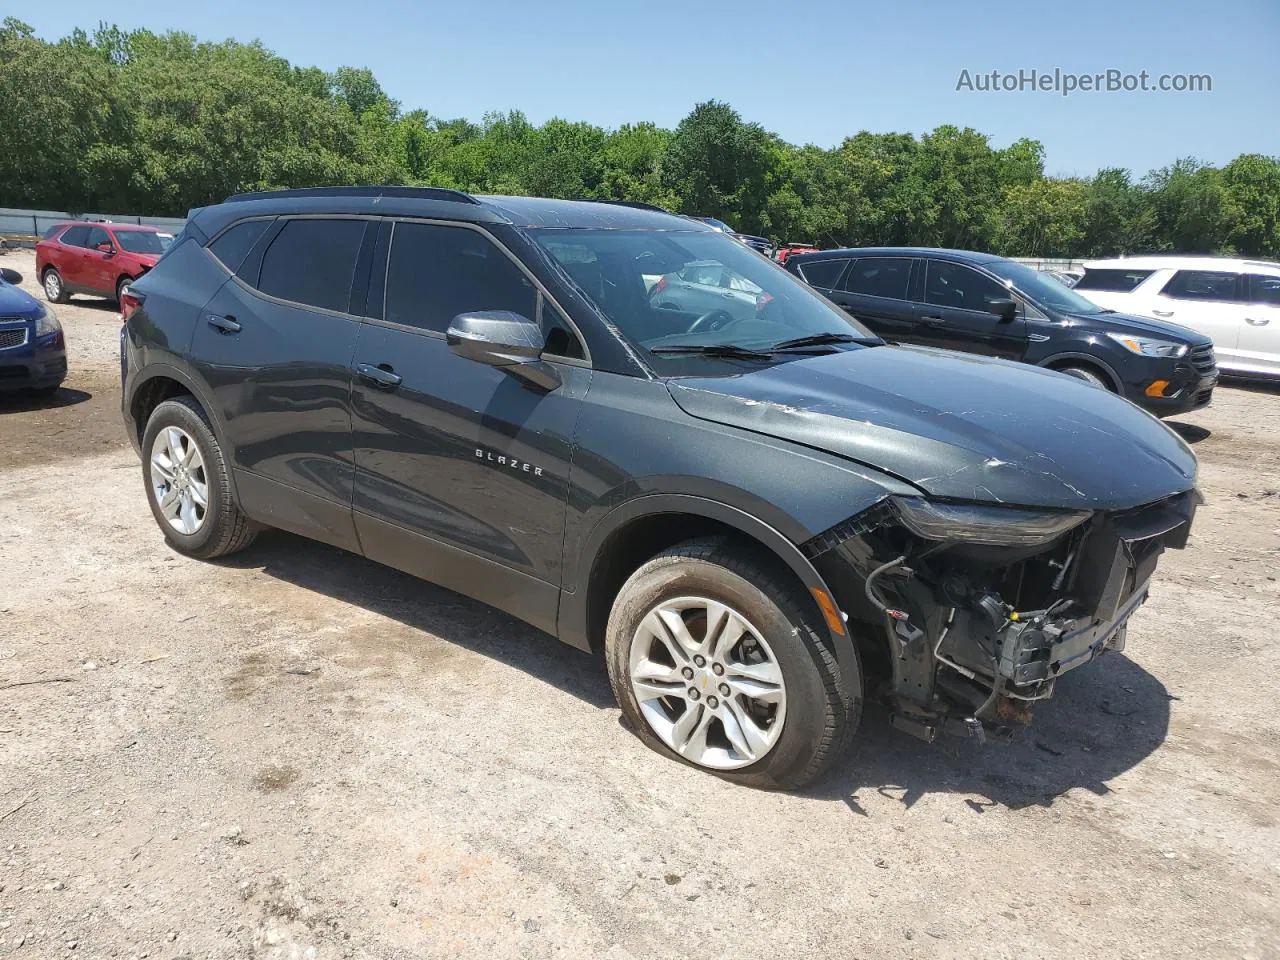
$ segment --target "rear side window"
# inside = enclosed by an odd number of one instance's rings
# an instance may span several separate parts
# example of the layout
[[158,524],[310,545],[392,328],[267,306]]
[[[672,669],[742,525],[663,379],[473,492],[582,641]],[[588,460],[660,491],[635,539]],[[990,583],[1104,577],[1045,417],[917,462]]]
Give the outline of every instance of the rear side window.
[[806,261],[797,268],[806,282],[815,287],[830,289],[835,287],[848,261],[843,259]]
[[1240,289],[1239,275],[1232,273],[1209,271],[1182,270],[1175,273],[1160,293],[1164,296],[1177,299],[1239,302],[1243,300]]
[[47,240],[54,238],[58,233],[64,229],[63,225],[55,224],[47,229],[42,235],[42,239]]
[[67,245],[82,247],[87,246],[87,241],[89,236],[90,228],[86,226],[74,226],[67,229],[60,237],[60,242]]
[[1280,306],[1280,276],[1249,274],[1247,278],[1249,286],[1249,298],[1250,303],[1256,303]]
[[718,263],[693,263],[685,266],[679,273],[680,278],[691,283],[710,286],[720,286],[724,267]]
[[856,259],[844,277],[843,289],[851,293],[903,300],[907,299],[911,265],[911,258],[873,258]]
[[1106,269],[1086,269],[1083,277],[1075,285],[1075,289],[1117,292],[1128,292],[1134,290],[1155,271],[1149,270]]
[[444,333],[456,315],[469,311],[502,310],[515,312],[531,319],[537,319],[537,291],[530,280],[489,239],[471,229],[430,224],[400,222],[395,225],[389,257],[385,301],[385,319],[398,324]]
[[270,219],[246,221],[236,224],[219,235],[207,248],[232,274],[236,272],[253,246],[274,221]]
[[358,219],[295,219],[287,222],[263,256],[258,289],[270,296],[336,312],[348,312],[356,260],[363,240],[366,222]]

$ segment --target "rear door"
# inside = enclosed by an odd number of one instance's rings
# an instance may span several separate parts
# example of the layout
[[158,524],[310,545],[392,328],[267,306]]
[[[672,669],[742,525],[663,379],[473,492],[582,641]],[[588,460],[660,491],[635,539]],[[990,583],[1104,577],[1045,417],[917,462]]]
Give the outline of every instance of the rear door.
[[917,327],[914,309],[909,297],[909,291],[913,259],[906,257],[862,257],[853,261],[844,272],[838,288],[827,295],[852,316],[889,342],[907,343],[916,342]]
[[922,302],[916,305],[918,323],[916,341],[925,345],[1020,360],[1027,348],[1026,321],[1021,315],[1007,321],[990,310],[995,301],[1015,298],[1010,290],[994,279],[964,264],[929,258],[926,263]]
[[358,551],[350,511],[354,480],[350,416],[350,369],[361,324],[351,313],[353,297],[363,305],[377,221],[351,217],[284,218],[263,228],[261,220],[234,226],[213,241],[209,251],[236,263],[237,275],[226,281],[203,309],[192,341],[191,362],[211,389],[229,446],[242,506],[258,520]]
[[68,289],[82,287],[85,267],[86,248],[90,233],[90,227],[86,225],[77,225],[69,228],[63,232],[50,252],[51,261],[61,274]]
[[1244,325],[1240,330],[1237,346],[1241,362],[1256,366],[1259,371],[1274,375],[1280,375],[1280,275],[1247,274],[1245,279],[1247,284],[1247,300]]
[[[353,400],[356,463],[355,520],[365,555],[513,612],[550,631],[555,625],[573,431],[591,375],[580,340],[520,264],[487,233],[468,225],[399,220],[381,236],[373,277],[385,277],[385,294],[375,289],[371,294],[355,360]],[[549,345],[544,357],[559,371],[563,384],[549,393],[490,366],[459,357],[447,345],[444,332],[457,314],[478,310],[509,310],[540,321]]]
[[1218,360],[1223,366],[1237,366],[1243,361],[1238,347],[1248,310],[1246,306],[1245,278],[1241,273],[1221,270],[1177,270],[1148,305],[1150,316],[1180,324],[1210,336],[1213,340]]

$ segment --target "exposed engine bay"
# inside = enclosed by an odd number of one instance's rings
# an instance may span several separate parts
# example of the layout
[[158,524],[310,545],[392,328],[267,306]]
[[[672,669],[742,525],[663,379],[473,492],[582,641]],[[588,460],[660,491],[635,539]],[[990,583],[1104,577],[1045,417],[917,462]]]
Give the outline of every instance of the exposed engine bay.
[[1193,490],[1151,504],[1113,512],[996,511],[971,505],[887,500],[805,544],[806,552],[835,592],[869,673],[880,676],[895,726],[931,742],[941,732],[1002,739],[1030,720],[1032,703],[1051,697],[1058,677],[1109,650],[1123,650],[1128,619],[1147,597],[1149,581],[1165,548],[1184,548],[1200,495]]

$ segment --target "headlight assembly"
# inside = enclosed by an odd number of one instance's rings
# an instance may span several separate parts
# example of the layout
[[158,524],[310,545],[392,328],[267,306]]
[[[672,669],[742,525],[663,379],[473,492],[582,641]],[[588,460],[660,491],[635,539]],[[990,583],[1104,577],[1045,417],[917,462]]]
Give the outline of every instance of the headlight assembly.
[[928,540],[961,542],[973,544],[1005,546],[1033,546],[1048,542],[1086,521],[1092,514],[1087,511],[1053,511],[969,504],[944,503],[913,497],[893,497],[892,501],[903,525],[914,534]]
[[1114,332],[1108,332],[1106,335],[1133,353],[1150,357],[1158,357],[1179,358],[1187,353],[1188,347],[1184,344]]
[[36,316],[34,325],[36,338],[41,338],[56,333],[62,329],[60,322],[52,309],[42,304],[40,313]]

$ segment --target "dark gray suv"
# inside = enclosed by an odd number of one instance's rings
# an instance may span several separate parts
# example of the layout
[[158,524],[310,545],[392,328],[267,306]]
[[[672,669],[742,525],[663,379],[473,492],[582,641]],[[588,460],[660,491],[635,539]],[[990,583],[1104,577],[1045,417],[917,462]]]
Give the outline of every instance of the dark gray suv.
[[[427,188],[331,188],[238,196],[192,213],[184,232],[128,297],[122,336],[123,413],[157,524],[175,550],[208,559],[246,547],[262,526],[278,527],[351,550],[501,608],[578,648],[603,651],[619,705],[637,734],[661,753],[742,783],[794,789],[822,773],[853,734],[867,693],[883,697],[897,726],[928,740],[945,731],[976,737],[1008,734],[1065,672],[1123,644],[1126,622],[1145,598],[1161,551],[1184,546],[1197,500],[1195,457],[1175,434],[1125,400],[1060,374],[1002,361],[886,345],[792,275],[723,234],[652,207],[471,195]],[[750,311],[654,303],[651,285],[694,264],[713,264],[759,291]]]

